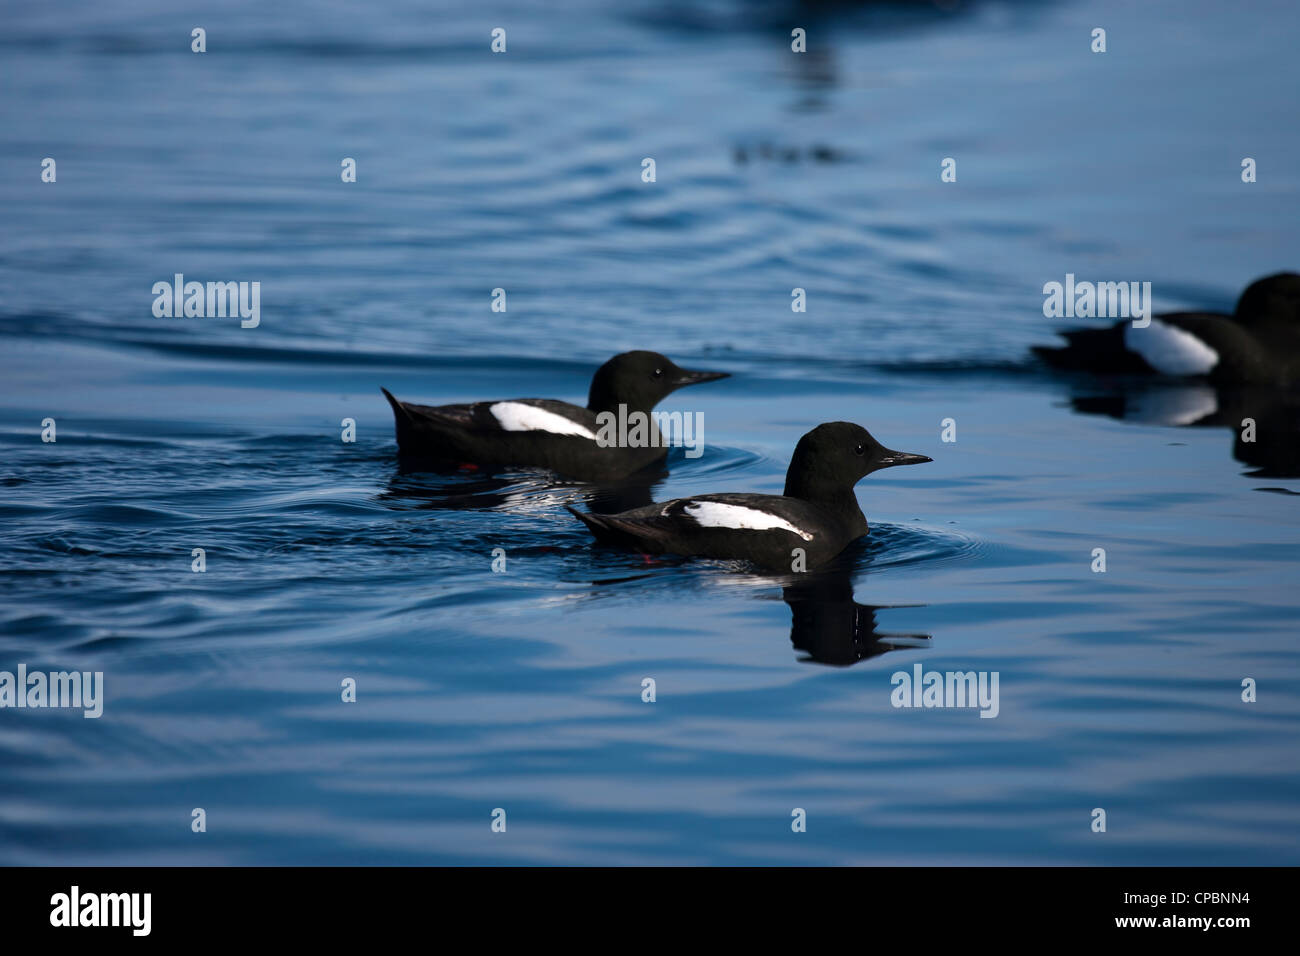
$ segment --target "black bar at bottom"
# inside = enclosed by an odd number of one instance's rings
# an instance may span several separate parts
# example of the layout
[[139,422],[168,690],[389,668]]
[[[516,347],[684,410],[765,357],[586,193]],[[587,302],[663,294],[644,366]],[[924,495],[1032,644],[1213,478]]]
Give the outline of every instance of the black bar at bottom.
[[[1287,868],[955,868],[776,869],[262,868],[0,868],[0,921],[7,944],[22,939],[86,942],[151,938],[169,943],[262,942],[281,938],[300,946],[317,941],[330,945],[461,927],[476,928],[484,940],[498,941],[503,933],[562,934],[567,943],[600,931],[605,945],[651,939],[670,943],[663,930],[706,923],[735,936],[785,923],[791,929],[822,921],[842,922],[872,936],[900,934],[916,942],[1041,939],[1045,930],[1057,941],[1101,935],[1149,942],[1200,937],[1229,945],[1261,930],[1279,933],[1290,920],[1281,914],[1296,872]],[[629,936],[604,936],[624,925]]]

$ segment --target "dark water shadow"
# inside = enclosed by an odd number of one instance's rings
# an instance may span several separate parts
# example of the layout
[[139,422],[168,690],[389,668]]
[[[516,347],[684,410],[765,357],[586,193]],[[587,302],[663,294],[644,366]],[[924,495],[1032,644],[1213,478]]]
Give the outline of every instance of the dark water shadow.
[[580,494],[590,510],[599,513],[613,513],[643,506],[654,501],[654,488],[667,477],[667,470],[660,468],[648,470],[618,481],[596,484],[573,481],[546,471],[460,464],[399,455],[397,468],[385,491],[378,496],[381,501],[404,502],[415,508],[434,510],[491,510],[508,508],[525,496],[553,491],[570,491]]
[[656,0],[628,4],[622,14],[630,20],[661,31],[693,35],[720,33],[770,33],[787,42],[792,27],[803,27],[822,36],[852,30],[877,34],[894,35],[939,27],[974,16],[981,8],[994,7],[1019,17],[1036,15],[1056,0],[1003,0],[1001,4],[984,0],[716,0],[702,3],[697,0]]
[[1300,391],[1259,386],[1243,387],[1217,386],[1200,382],[1155,382],[1125,378],[1089,379],[1070,381],[1068,400],[1072,409],[1081,414],[1102,415],[1119,420],[1176,427],[1223,428],[1233,433],[1231,457],[1255,470],[1246,473],[1253,477],[1300,478]]
[[[845,667],[897,650],[928,647],[932,639],[930,634],[881,632],[876,612],[909,605],[867,605],[854,601],[854,581],[863,577],[877,556],[874,547],[864,539],[852,545],[833,562],[812,572],[781,574],[755,570],[743,563],[711,562],[704,569],[693,559],[670,555],[641,558],[651,570],[641,570],[624,560],[620,572],[587,579],[595,598],[625,594],[630,586],[650,598],[670,594],[678,601],[688,600],[693,594],[707,598],[722,573],[729,588],[749,592],[754,599],[773,600],[778,594],[791,610],[790,642],[799,662]],[[615,554],[614,549],[597,548],[594,553]]]
[[853,576],[845,569],[836,569],[808,575],[782,589],[782,598],[790,608],[792,618],[790,640],[795,651],[804,655],[799,661],[839,667],[845,667],[897,650],[927,647],[931,640],[931,635],[911,633],[886,633],[879,630],[876,612],[890,607],[860,604],[853,599]]

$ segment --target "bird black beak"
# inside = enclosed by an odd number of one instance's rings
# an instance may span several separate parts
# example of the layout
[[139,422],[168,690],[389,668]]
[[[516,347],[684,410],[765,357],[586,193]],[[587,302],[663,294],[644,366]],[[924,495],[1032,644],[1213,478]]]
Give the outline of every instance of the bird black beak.
[[909,465],[932,462],[931,458],[921,455],[890,450],[886,449],[884,455],[878,459],[877,468],[882,468],[900,465]]
[[676,374],[672,381],[672,385],[677,388],[725,378],[729,377],[729,373],[721,372],[678,369]]

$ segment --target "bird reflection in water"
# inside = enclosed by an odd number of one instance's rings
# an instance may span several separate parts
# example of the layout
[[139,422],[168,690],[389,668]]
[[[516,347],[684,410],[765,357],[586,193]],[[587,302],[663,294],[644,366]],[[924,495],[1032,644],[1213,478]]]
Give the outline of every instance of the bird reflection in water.
[[490,510],[532,504],[553,494],[566,501],[571,498],[570,490],[581,488],[587,508],[596,513],[614,513],[646,505],[653,501],[653,490],[668,474],[664,468],[653,468],[621,480],[598,484],[567,483],[549,472],[521,469],[497,469],[400,456],[398,466],[380,500],[410,503],[411,507],[433,510]]
[[889,606],[864,605],[854,601],[852,578],[848,569],[827,571],[801,576],[783,588],[782,598],[790,607],[792,619],[790,637],[794,649],[804,655],[800,661],[844,667],[896,650],[922,648],[929,645],[931,635],[883,633],[877,630],[877,611],[887,610]]
[[1073,384],[1069,400],[1073,410],[1085,414],[1098,414],[1121,420],[1177,427],[1221,427],[1233,432],[1232,457],[1255,470],[1248,472],[1251,477],[1300,478],[1300,390],[1262,386],[1218,386],[1204,382],[1160,383],[1117,379]]

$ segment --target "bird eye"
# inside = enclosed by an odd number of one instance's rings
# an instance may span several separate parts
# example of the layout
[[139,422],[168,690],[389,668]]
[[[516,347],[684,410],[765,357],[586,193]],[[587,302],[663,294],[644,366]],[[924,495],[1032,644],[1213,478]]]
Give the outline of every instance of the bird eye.
[[860,443],[855,446],[854,451],[855,455],[862,456],[865,452],[865,445]]
[[660,368],[656,368],[651,376],[655,379],[659,379],[663,377],[663,370]]

